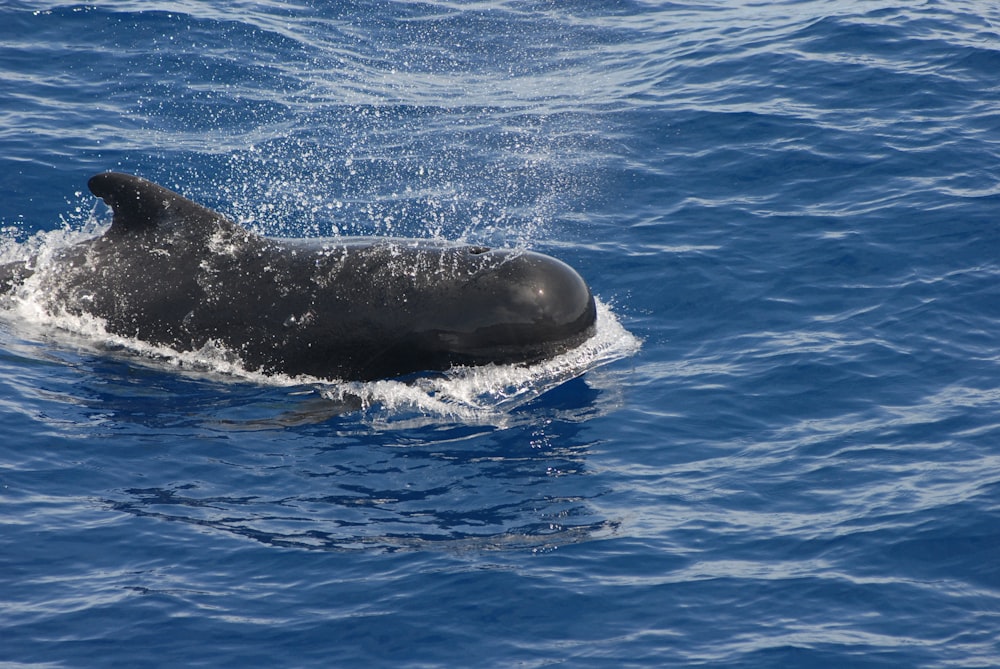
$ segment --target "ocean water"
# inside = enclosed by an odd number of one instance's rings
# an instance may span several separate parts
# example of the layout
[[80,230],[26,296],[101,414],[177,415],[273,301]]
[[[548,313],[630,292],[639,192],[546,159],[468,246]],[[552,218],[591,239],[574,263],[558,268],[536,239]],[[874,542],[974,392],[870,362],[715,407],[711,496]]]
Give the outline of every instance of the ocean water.
[[224,357],[187,357],[106,336],[98,325],[46,315],[30,298],[4,301],[0,329],[0,665],[14,667],[208,666],[271,667],[993,667],[1000,663],[1000,10],[994,3],[952,0],[918,2],[368,1],[5,1],[0,15],[0,261],[52,251],[104,229],[109,212],[85,191],[91,174],[110,169],[139,173],[226,213],[260,233],[285,236],[404,235],[533,248],[564,258],[585,276],[603,305],[599,336],[582,350],[538,367],[465,370],[415,383],[323,384],[248,375]]

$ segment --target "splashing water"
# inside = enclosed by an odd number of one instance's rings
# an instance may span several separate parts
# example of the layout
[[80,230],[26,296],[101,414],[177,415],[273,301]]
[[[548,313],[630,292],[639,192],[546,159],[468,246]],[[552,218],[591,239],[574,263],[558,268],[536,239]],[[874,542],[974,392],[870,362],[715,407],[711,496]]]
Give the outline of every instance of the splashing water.
[[597,300],[597,327],[594,335],[578,347],[545,361],[530,365],[488,365],[473,367],[456,367],[443,374],[418,377],[411,381],[385,380],[366,383],[356,382],[337,384],[321,391],[326,397],[343,402],[351,397],[357,397],[363,409],[379,406],[382,419],[413,412],[427,416],[453,419],[468,423],[484,423],[502,427],[510,424],[512,411],[553,388],[598,367],[635,353],[642,343],[624,328],[607,305]]

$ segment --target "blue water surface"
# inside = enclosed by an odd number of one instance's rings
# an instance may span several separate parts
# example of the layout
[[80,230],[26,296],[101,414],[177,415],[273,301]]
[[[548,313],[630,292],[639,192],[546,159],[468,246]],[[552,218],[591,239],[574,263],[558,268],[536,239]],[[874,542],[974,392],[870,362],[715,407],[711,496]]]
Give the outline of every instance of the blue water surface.
[[5,262],[55,247],[108,218],[84,187],[90,174],[113,168],[159,181],[266,234],[296,236],[371,234],[427,236],[536,248],[571,262],[641,346],[516,402],[440,408],[437,395],[463,388],[362,387],[362,406],[338,404],[328,388],[269,383],[208,365],[192,369],[7,304],[0,333],[0,662],[9,667],[214,666],[263,667],[993,667],[1000,662],[1000,8],[989,2],[689,2],[509,0],[452,1],[7,1],[0,5],[0,257]]

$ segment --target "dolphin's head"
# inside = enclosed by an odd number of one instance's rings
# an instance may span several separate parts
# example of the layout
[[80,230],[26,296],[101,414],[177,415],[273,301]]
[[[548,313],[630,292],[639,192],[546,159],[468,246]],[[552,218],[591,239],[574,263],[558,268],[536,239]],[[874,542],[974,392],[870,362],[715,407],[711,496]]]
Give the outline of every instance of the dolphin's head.
[[284,319],[288,343],[284,348],[284,370],[321,375],[365,379],[394,377],[422,370],[443,370],[455,365],[530,363],[557,355],[582,343],[594,333],[596,318],[595,301],[586,283],[574,269],[555,258],[535,252],[464,245],[431,240],[355,238],[319,244],[290,239],[273,246],[275,253],[267,257],[268,268],[282,267],[281,278],[275,283],[289,294],[282,302],[293,301],[292,295],[309,294],[306,315]]
[[534,252],[510,250],[495,250],[473,247],[466,252],[478,256],[469,260],[481,262],[483,268],[455,290],[436,337],[458,360],[507,362],[530,361],[552,356],[577,345],[593,334],[596,320],[595,302],[590,290],[580,275],[568,265],[552,257]]

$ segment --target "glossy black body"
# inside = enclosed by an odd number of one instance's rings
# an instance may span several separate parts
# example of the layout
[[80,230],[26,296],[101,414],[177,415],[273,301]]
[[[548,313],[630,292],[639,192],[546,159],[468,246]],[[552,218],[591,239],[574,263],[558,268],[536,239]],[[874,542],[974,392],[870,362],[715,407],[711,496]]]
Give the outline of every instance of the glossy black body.
[[[88,187],[114,210],[113,222],[106,234],[67,249],[49,266],[38,269],[48,309],[91,314],[105,319],[108,331],[184,351],[198,350],[212,339],[238,354],[247,367],[268,373],[307,374],[322,378],[370,380],[465,364],[532,362],[557,354],[581,343],[593,333],[596,315],[592,294],[580,275],[560,261],[542,254],[404,239],[286,240],[262,237],[172,191],[138,177],[107,172],[91,178]],[[35,271],[28,262],[0,267],[0,286],[12,290]]]

